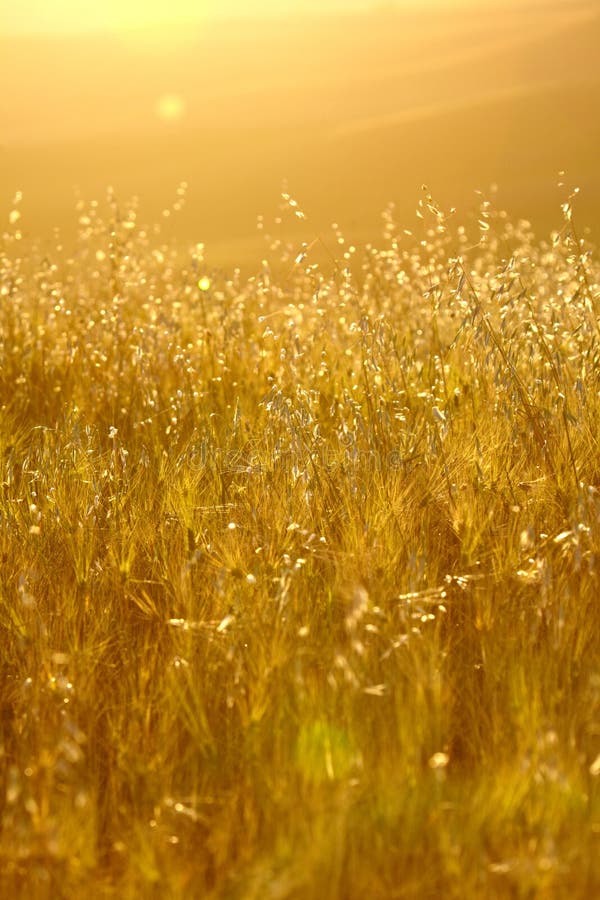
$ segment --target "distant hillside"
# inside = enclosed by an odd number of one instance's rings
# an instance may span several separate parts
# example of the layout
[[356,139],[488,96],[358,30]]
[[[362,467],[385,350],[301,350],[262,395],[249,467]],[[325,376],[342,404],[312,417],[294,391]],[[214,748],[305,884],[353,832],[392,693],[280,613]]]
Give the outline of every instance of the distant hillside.
[[[598,5],[559,4],[552,8],[485,10],[427,16],[418,12],[245,23],[244,28],[221,24],[183,33],[175,29],[159,42],[151,31],[143,37],[0,41],[0,78],[16,86],[0,98],[3,156],[0,191],[7,199],[18,186],[25,191],[25,221],[33,231],[47,231],[56,223],[72,228],[75,185],[88,197],[98,196],[110,182],[124,195],[139,193],[146,200],[142,212],[152,218],[172,199],[178,182],[184,179],[190,183],[190,203],[169,228],[182,239],[206,240],[220,260],[263,253],[254,233],[257,213],[274,214],[283,178],[307,210],[309,222],[292,233],[300,238],[323,232],[337,219],[356,240],[372,230],[386,201],[396,200],[400,217],[411,221],[421,182],[426,180],[441,202],[464,207],[472,203],[474,189],[500,182],[500,198],[516,214],[528,214],[540,228],[548,228],[560,203],[554,188],[560,168],[582,189],[580,212],[583,224],[600,225],[600,176],[597,171],[600,131],[596,112],[600,98],[600,11]],[[183,116],[164,122],[156,114],[160,96],[179,98]]]

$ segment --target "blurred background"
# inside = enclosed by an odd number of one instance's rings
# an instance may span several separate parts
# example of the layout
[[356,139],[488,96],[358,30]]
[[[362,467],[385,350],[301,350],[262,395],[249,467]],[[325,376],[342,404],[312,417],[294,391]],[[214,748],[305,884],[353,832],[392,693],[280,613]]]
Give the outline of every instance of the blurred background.
[[[588,0],[460,2],[456,0],[376,3],[342,0],[243,3],[239,0],[106,0],[101,4],[79,0],[3,0],[0,13],[0,221],[6,221],[15,191],[22,190],[22,232],[49,237],[56,225],[68,240],[77,228],[76,198],[103,200],[110,184],[122,200],[139,195],[140,221],[162,221],[165,234],[180,241],[205,242],[207,260],[220,265],[252,263],[265,255],[265,242],[256,225],[260,215],[271,232],[283,189],[296,199],[307,218],[287,216],[278,228],[292,241],[322,239],[335,245],[331,225],[336,221],[348,239],[358,243],[378,236],[383,207],[394,201],[399,227],[412,228],[423,182],[443,208],[456,207],[460,215],[477,206],[481,191],[515,218],[528,218],[542,237],[561,224],[560,205],[567,191],[558,182],[581,188],[575,209],[580,231],[597,238],[600,222],[600,2]],[[178,211],[177,189],[183,180],[188,184],[186,203]]]

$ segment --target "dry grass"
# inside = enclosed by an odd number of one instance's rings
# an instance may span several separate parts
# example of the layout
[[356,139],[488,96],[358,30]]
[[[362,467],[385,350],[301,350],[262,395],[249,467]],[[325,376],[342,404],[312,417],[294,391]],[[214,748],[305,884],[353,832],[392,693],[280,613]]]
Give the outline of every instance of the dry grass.
[[138,224],[134,204],[81,207],[78,247],[38,249],[21,235],[17,207],[0,245],[1,644],[0,889],[4,897],[232,898],[593,897],[600,891],[600,772],[599,567],[600,563],[599,344],[600,262],[576,234],[568,204],[561,229],[546,243],[484,202],[473,221],[459,227],[425,194],[418,234],[406,235],[387,210],[380,245],[354,251],[338,232],[333,260],[315,266],[312,255],[279,244],[254,278],[208,270],[200,247],[185,253]]

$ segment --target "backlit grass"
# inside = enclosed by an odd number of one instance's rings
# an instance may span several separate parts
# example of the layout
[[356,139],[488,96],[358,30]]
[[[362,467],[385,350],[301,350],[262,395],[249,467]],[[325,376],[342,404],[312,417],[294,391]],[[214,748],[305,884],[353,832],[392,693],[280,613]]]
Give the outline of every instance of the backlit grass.
[[[18,201],[0,243],[0,739],[0,888],[3,897],[228,898],[593,897],[600,891],[600,450],[600,261],[576,232],[569,200],[550,239],[541,240],[484,201],[472,220],[445,215],[426,192],[410,234],[388,208],[375,245],[355,249],[342,236],[303,249],[268,239],[263,267],[253,277],[210,269],[202,247],[171,246],[137,221],[135,204],[103,203],[80,208],[77,247],[39,247],[22,233]],[[287,195],[283,216],[300,211]]]

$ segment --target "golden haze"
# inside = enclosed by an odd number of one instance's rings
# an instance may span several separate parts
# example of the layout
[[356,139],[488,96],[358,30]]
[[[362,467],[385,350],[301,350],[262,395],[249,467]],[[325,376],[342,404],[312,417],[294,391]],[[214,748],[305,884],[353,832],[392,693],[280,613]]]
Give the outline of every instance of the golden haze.
[[[0,37],[0,111],[0,836],[0,897],[12,900],[419,900],[423,898],[577,900],[600,897],[600,356],[600,260],[598,256],[598,7],[575,3],[431,11],[383,8],[360,16],[291,17],[132,27],[130,3],[98,5],[86,34],[59,34],[60,20],[39,34]],[[146,22],[163,8],[146,4]]]
[[[444,207],[471,208],[476,188],[487,192],[493,182],[500,186],[498,202],[516,216],[528,216],[544,232],[556,224],[561,194],[556,188],[559,170],[566,170],[569,183],[582,188],[578,209],[583,225],[597,227],[599,179],[596,163],[600,66],[598,7],[590,3],[518,4],[498,9],[492,3],[465,10],[442,6],[438,11],[384,8],[365,14],[195,21],[187,26],[122,28],[61,37],[58,20],[53,33],[0,37],[0,75],[12,87],[2,98],[3,123],[0,144],[0,185],[6,210],[15,188],[24,190],[24,223],[31,231],[49,233],[56,224],[73,234],[75,189],[88,199],[103,196],[108,183],[122,196],[140,195],[143,215],[151,220],[170,204],[181,179],[189,183],[189,204],[169,225],[176,238],[205,241],[212,260],[233,263],[262,257],[263,244],[254,227],[258,213],[273,218],[284,181],[303,206],[309,219],[290,235],[296,239],[329,238],[331,221],[340,221],[353,241],[369,238],[386,203],[395,200],[401,221],[410,228],[422,181],[428,184]],[[106,21],[131,25],[142,6],[117,4],[102,7]],[[146,7],[146,21],[159,16],[165,6]],[[172,14],[184,17],[188,4],[174,5]]]

